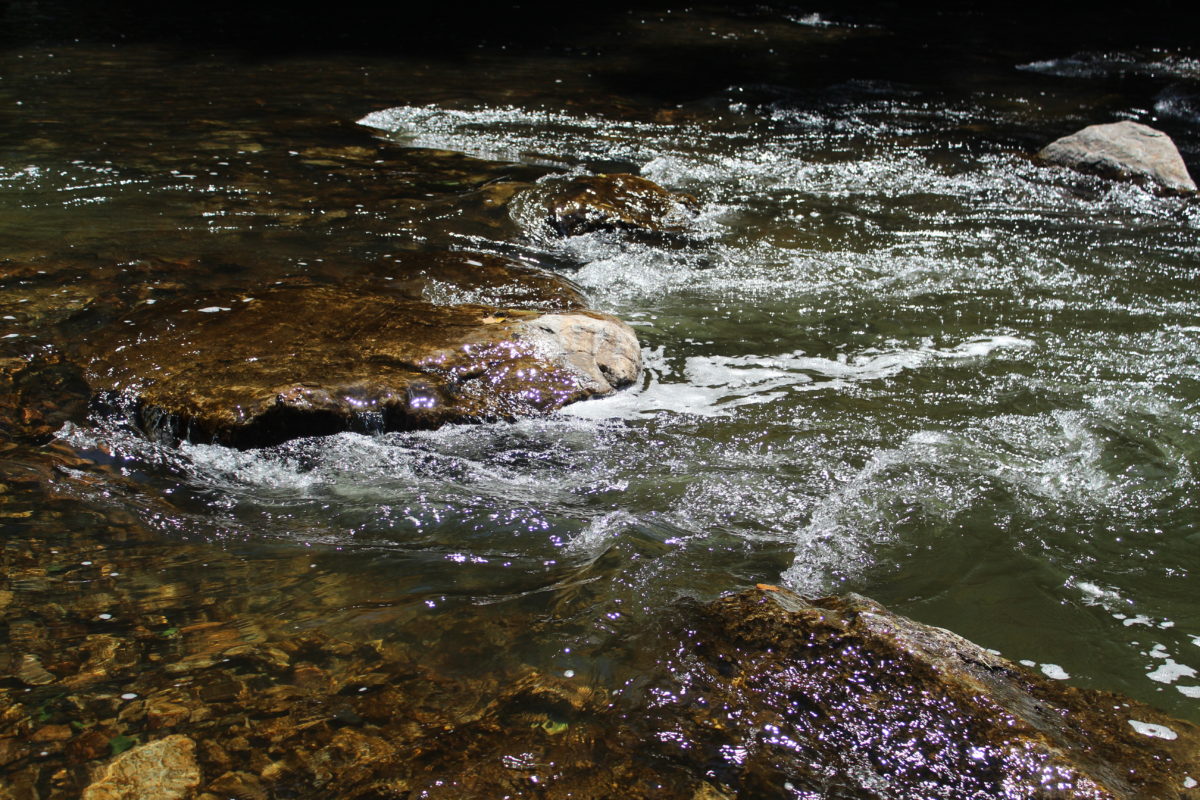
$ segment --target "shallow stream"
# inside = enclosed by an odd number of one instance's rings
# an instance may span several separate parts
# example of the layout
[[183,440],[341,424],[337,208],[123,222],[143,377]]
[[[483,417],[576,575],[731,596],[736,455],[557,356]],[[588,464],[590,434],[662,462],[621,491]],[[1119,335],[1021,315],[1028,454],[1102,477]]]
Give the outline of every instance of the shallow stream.
[[[1036,164],[1037,148],[1086,124],[1133,118],[1170,132],[1195,175],[1200,167],[1200,51],[1130,46],[1117,50],[977,53],[951,75],[911,61],[888,28],[766,8],[749,16],[632,14],[605,41],[511,52],[486,47],[451,58],[365,54],[278,55],[260,59],[147,44],[22,45],[0,50],[0,357],[51,363],[21,380],[22,403],[38,408],[48,432],[2,445],[0,607],[13,653],[27,636],[65,646],[98,632],[163,631],[234,617],[247,641],[309,630],[352,641],[383,640],[443,672],[470,677],[529,667],[618,693],[639,665],[640,633],[682,598],[710,599],[763,581],[815,595],[855,591],[1076,685],[1117,691],[1200,723],[1200,314],[1200,203]],[[83,387],[52,355],[135,306],[178,295],[385,271],[398,252],[447,249],[503,254],[564,273],[585,288],[595,307],[629,321],[642,341],[645,371],[634,389],[543,419],[371,436],[344,434],[251,451],[151,444],[119,422],[87,415]],[[505,182],[592,171],[630,171],[698,197],[703,209],[691,234],[657,239],[601,233],[559,240],[495,197]],[[679,54],[699,58],[754,51],[768,72],[689,93],[672,65],[670,88],[629,78]],[[871,70],[861,53],[891,47],[909,68]]]

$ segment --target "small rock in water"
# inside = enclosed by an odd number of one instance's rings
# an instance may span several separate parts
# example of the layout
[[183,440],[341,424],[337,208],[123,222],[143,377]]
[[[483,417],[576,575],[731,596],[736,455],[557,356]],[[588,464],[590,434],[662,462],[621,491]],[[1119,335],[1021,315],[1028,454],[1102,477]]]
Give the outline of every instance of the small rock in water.
[[266,800],[267,795],[258,776],[242,771],[233,771],[225,774],[216,779],[207,787],[209,792],[219,797],[239,798],[239,800]]
[[24,654],[19,660],[14,673],[19,680],[30,686],[39,686],[55,682],[57,678],[44,668],[39,658],[32,654]]
[[1169,191],[1184,193],[1196,192],[1197,188],[1173,141],[1164,133],[1145,125],[1130,121],[1122,121],[1117,123],[1092,125],[1048,145],[1039,152],[1039,157],[1047,162],[1109,177],[1147,181]]
[[541,218],[556,233],[562,236],[573,236],[598,231],[626,230],[652,232],[677,232],[685,229],[699,208],[699,202],[691,194],[671,192],[648,179],[624,173],[578,177],[541,183],[519,194],[514,200],[516,216]]
[[200,782],[200,770],[195,757],[195,744],[191,738],[177,734],[136,747],[119,755],[100,772],[92,783],[83,791],[82,800],[182,800],[190,797]]

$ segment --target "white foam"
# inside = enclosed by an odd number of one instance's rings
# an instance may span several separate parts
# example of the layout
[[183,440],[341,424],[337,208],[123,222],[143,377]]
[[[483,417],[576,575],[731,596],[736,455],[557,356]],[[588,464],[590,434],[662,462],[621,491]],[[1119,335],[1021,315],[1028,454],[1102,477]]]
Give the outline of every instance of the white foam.
[[626,511],[618,510],[590,520],[587,526],[570,541],[569,548],[578,552],[583,552],[593,556],[601,554],[622,531],[636,522],[636,516]]
[[686,358],[681,382],[666,382],[658,369],[667,360],[663,351],[644,352],[644,385],[607,398],[566,407],[564,414],[588,418],[652,416],[664,412],[710,416],[725,416],[738,407],[772,402],[792,392],[842,388],[850,384],[880,380],[943,359],[983,358],[1000,349],[1032,347],[1032,342],[1009,336],[976,338],[947,350],[925,345],[914,349],[885,351],[872,348],[850,357],[835,359],[807,356],[799,352],[770,356],[693,356]]
[[410,146],[463,152],[477,157],[499,161],[513,161],[561,167],[587,160],[632,160],[643,162],[664,149],[680,134],[680,126],[667,126],[525,109],[512,106],[469,109],[451,109],[430,106],[400,106],[374,112],[358,120],[359,124],[387,132]]
[[1094,583],[1083,581],[1078,581],[1073,584],[1085,595],[1085,602],[1089,604],[1096,604],[1105,605],[1111,602],[1121,600],[1121,595],[1114,589],[1108,588],[1104,588]]
[[1167,53],[1152,57],[1141,52],[1125,52],[1091,52],[1079,53],[1068,57],[1031,62],[1016,67],[1022,70],[1063,77],[1076,77],[1089,78],[1113,75],[1144,75],[1156,77],[1200,78],[1200,59]]
[[1169,740],[1175,740],[1179,735],[1173,730],[1165,726],[1152,723],[1148,723],[1130,719],[1128,722],[1134,728],[1137,733],[1147,736]]
[[[1059,513],[1063,505],[1089,513],[1138,515],[1162,493],[1176,491],[1174,482],[1158,480],[1142,485],[1128,479],[1130,472],[1110,465],[1113,430],[1144,436],[1146,418],[1162,412],[1127,402],[1122,406],[1100,404],[1088,411],[1056,411],[1032,415],[997,415],[963,430],[917,431],[895,450],[878,450],[858,473],[838,478],[838,485],[823,496],[808,501],[810,514],[794,532],[796,555],[783,580],[800,592],[831,591],[834,576],[854,576],[864,564],[870,564],[878,547],[917,525],[936,525],[953,518],[980,497],[980,486],[1000,486],[1017,498],[1029,514]],[[881,360],[860,364],[866,373],[884,374],[899,367],[898,363]],[[1092,582],[1088,596],[1101,603],[1126,602]],[[1123,620],[1124,625],[1161,628],[1161,621],[1140,613]],[[1186,454],[1172,455],[1165,467],[1186,470]],[[897,504],[909,510],[901,516],[894,512]]]
[[942,460],[948,438],[940,432],[924,431],[913,435],[897,449],[877,451],[863,467],[841,481],[840,486],[814,503],[806,523],[796,527],[788,536],[795,544],[795,557],[781,577],[783,583],[803,594],[831,591],[831,581],[838,575],[849,576],[871,562],[871,549],[895,538],[896,526],[888,505],[900,494],[909,502],[917,501],[922,511],[932,519],[951,519],[970,503],[970,495],[938,481],[927,481],[911,473],[921,465]]
[[1179,664],[1170,658],[1166,658],[1164,663],[1146,675],[1148,678],[1154,681],[1166,684],[1170,684],[1182,677],[1196,677],[1197,671],[1193,668],[1187,665]]
[[[911,135],[917,128],[896,127],[902,116],[890,113],[868,118],[863,116],[831,133],[829,116],[781,109],[773,118],[790,123],[786,130],[751,119],[720,129],[689,124],[659,124],[506,106],[452,109],[429,105],[395,107],[367,114],[358,123],[382,131],[408,146],[458,151],[489,160],[525,162],[573,171],[591,162],[624,162],[639,168],[642,176],[678,188],[703,187],[707,200],[743,205],[747,193],[799,192],[841,198],[922,193],[972,198],[980,194],[979,174],[962,175],[931,167],[921,153],[905,148],[878,153],[861,151],[856,157],[817,161],[812,158],[814,139],[826,144],[832,133],[844,139],[872,134]],[[1003,184],[1014,198],[1028,194],[1030,187],[1010,170],[1011,160],[986,175],[990,184]],[[944,126],[947,114],[972,122],[977,120],[978,108],[939,109],[920,108],[920,112]],[[924,236],[946,237],[943,231],[926,228]]]
[[[447,507],[460,507],[469,515],[478,506],[527,507],[531,495],[546,503],[570,499],[581,484],[590,486],[596,477],[587,469],[563,469],[562,464],[573,463],[575,447],[591,452],[604,426],[590,421],[566,419],[532,419],[519,422],[447,427],[437,431],[372,435],[349,433],[290,441],[274,447],[242,451],[217,445],[183,443],[176,447],[162,446],[116,424],[93,427],[65,425],[58,436],[80,450],[99,450],[125,461],[139,460],[167,465],[191,484],[218,493],[219,502],[280,505],[334,502],[342,510],[394,507],[398,519],[402,508],[419,522],[439,516]],[[531,519],[541,512],[528,510]]]
[[798,25],[809,27],[816,27],[820,28],[832,26],[838,23],[825,20],[819,13],[813,12],[808,14],[798,15],[785,15],[785,18]]
[[1051,663],[1045,663],[1040,665],[1041,671],[1047,676],[1056,680],[1068,680],[1070,676],[1061,666]]

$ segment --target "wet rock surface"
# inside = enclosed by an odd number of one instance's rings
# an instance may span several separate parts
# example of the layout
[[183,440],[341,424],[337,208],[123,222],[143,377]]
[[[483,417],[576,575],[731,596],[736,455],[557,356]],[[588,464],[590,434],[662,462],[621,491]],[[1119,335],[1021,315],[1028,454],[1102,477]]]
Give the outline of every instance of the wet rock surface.
[[[407,297],[403,283],[394,295],[374,287],[282,286],[248,294],[233,292],[146,306],[92,337],[79,351],[87,380],[102,407],[132,406],[139,425],[155,439],[213,442],[245,447],[346,430],[373,431],[433,428],[445,423],[503,419],[552,411],[572,402],[611,392],[634,381],[640,367],[639,347],[631,329],[611,316],[584,310],[555,314],[519,308],[469,304],[446,305]],[[560,294],[542,292],[534,303],[503,287],[485,299],[518,299],[524,304],[574,308],[582,299],[573,289]],[[488,294],[487,290],[467,285],[438,290]]]
[[374,270],[376,277],[382,277],[379,290],[440,305],[476,304],[515,309],[545,311],[570,311],[586,308],[587,301],[581,288],[562,275],[494,255],[479,253],[448,252],[444,253],[403,253],[395,256],[385,276],[379,268]]
[[697,199],[689,194],[672,192],[645,178],[622,173],[578,177],[545,181],[516,196],[513,201],[518,216],[541,219],[555,233],[562,236],[573,236],[598,231],[678,232],[685,230],[699,208]]
[[158,739],[122,753],[105,766],[95,782],[87,787],[82,796],[84,800],[138,800],[142,798],[155,798],[159,800],[184,800],[193,796],[192,790],[199,784],[200,772],[195,757],[195,743],[186,736],[174,735]]
[[1041,150],[1038,155],[1047,162],[1109,177],[1141,181],[1169,191],[1185,193],[1197,192],[1197,187],[1173,141],[1164,133],[1148,126],[1129,120],[1115,123],[1089,126],[1075,133],[1055,141]]
[[663,731],[681,731],[691,746],[718,756],[731,740],[739,742],[744,757],[726,760],[718,773],[737,796],[790,796],[787,791],[814,792],[813,796],[870,797],[1184,798],[1200,796],[1184,783],[1200,769],[1200,729],[1117,695],[1065,687],[1006,660],[950,632],[895,615],[867,598],[855,595],[808,600],[771,586],[719,600],[701,609],[678,656],[670,662],[677,684],[662,687],[651,707]]

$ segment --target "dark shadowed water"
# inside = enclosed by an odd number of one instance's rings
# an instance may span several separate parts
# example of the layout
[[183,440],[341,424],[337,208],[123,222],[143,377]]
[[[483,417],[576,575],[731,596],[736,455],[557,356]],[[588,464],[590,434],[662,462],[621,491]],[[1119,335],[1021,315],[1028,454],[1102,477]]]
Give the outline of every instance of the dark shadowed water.
[[[451,675],[532,668],[617,691],[638,659],[639,631],[681,598],[708,599],[764,581],[812,595],[855,591],[1076,685],[1121,692],[1200,722],[1200,305],[1200,203],[1035,164],[1037,148],[1086,124],[1132,118],[1170,132],[1195,175],[1200,169],[1200,50],[1127,37],[1111,48],[977,39],[920,46],[915,23],[766,7],[751,14],[632,12],[547,46],[461,48],[450,54],[319,50],[262,54],[149,42],[12,43],[0,53],[0,359],[40,364],[21,378],[18,407],[36,408],[44,433],[0,443],[0,606],[11,656],[28,636],[66,648],[96,632],[173,631],[207,620],[237,618],[247,641],[314,629],[347,640],[385,640]],[[78,376],[54,355],[131,308],[182,294],[262,287],[298,275],[332,280],[386,267],[399,252],[447,249],[503,254],[563,272],[586,289],[596,308],[625,318],[640,334],[646,370],[633,390],[543,419],[374,436],[345,434],[243,452],[212,445],[152,445],[117,421],[89,417]],[[637,173],[702,201],[694,234],[664,242],[604,234],[552,239],[522,210],[492,203],[498,182],[617,169]],[[173,655],[141,665],[152,677]]]

